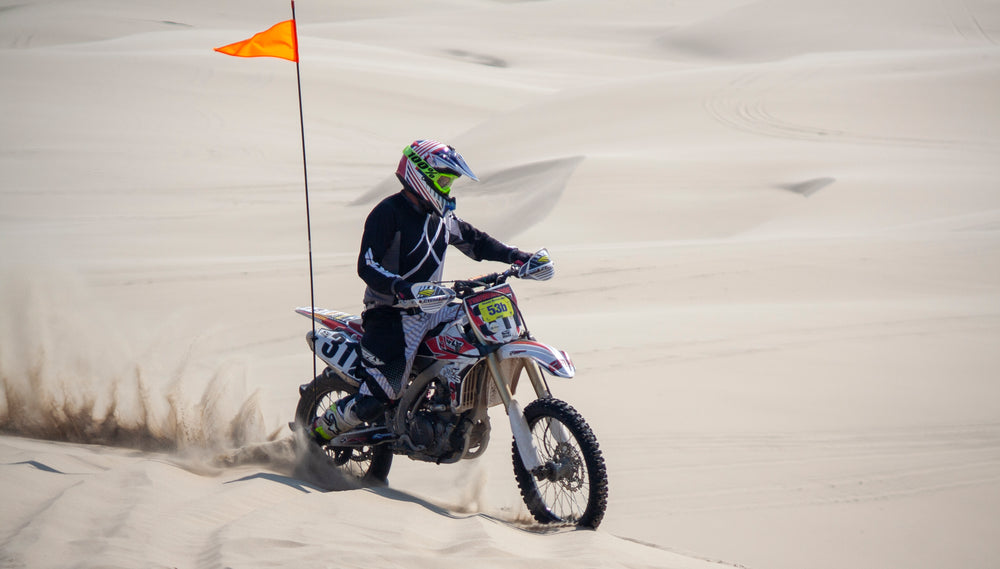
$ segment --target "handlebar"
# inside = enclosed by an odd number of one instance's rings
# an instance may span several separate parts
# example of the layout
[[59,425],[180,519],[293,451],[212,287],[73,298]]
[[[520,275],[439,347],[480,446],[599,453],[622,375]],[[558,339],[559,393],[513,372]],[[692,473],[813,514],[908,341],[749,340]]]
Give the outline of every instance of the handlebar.
[[393,306],[406,309],[418,309],[424,312],[436,312],[456,298],[464,298],[474,293],[478,289],[500,284],[512,277],[524,278],[531,280],[547,280],[553,277],[554,267],[546,249],[541,249],[530,257],[526,263],[513,265],[503,272],[484,275],[469,279],[452,281],[452,287],[444,287],[445,282],[433,283],[419,283],[423,285],[433,285],[447,290],[447,294],[439,294],[432,296],[421,296],[433,292],[431,286],[422,286],[418,293],[414,284],[414,296],[421,297],[398,301]]
[[[492,273],[465,280],[454,280],[451,287],[447,287],[453,294],[435,296],[402,300],[397,300],[393,306],[405,309],[420,309],[426,312],[436,312],[442,308],[454,298],[464,298],[473,294],[478,289],[503,283],[509,278],[518,276],[518,269],[515,265],[500,273]],[[441,282],[436,284],[445,284]]]
[[518,268],[513,266],[505,271],[498,273],[492,273],[476,277],[466,280],[456,280],[452,287],[458,298],[463,298],[475,292],[477,288],[483,288],[504,283],[507,279],[518,275]]

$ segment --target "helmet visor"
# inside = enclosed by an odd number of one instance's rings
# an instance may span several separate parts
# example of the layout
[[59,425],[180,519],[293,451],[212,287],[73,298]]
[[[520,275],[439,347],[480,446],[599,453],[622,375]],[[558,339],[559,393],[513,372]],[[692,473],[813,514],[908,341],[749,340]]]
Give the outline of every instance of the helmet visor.
[[452,174],[456,176],[465,176],[477,182],[479,178],[474,174],[462,156],[452,147],[448,146],[445,150],[436,152],[429,157],[427,161],[434,169],[440,172]]

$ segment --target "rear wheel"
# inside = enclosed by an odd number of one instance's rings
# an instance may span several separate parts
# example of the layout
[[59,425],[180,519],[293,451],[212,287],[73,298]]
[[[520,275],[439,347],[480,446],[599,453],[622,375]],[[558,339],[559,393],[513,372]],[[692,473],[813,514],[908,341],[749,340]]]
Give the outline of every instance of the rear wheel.
[[[336,468],[350,479],[366,484],[382,484],[386,483],[393,456],[390,449],[385,446],[374,446],[361,448],[320,446],[316,444],[323,454],[322,462],[332,468]],[[309,428],[313,420],[324,413],[339,399],[357,392],[357,388],[333,374],[322,374],[301,390],[296,412],[296,422],[298,427],[312,443],[312,437]]]
[[541,523],[562,523],[597,529],[606,511],[608,488],[606,466],[595,436],[583,417],[572,407],[563,401],[549,398],[536,400],[525,408],[524,413],[542,464],[535,473],[528,472],[524,465],[515,442],[513,449],[514,472],[524,501],[534,518]]

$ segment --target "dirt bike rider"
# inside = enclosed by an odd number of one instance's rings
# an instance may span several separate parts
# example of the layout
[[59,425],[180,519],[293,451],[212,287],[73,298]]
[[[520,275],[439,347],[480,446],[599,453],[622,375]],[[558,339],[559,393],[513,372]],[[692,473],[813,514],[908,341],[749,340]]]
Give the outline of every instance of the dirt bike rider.
[[371,422],[381,417],[386,407],[400,396],[418,347],[428,330],[440,323],[455,318],[455,310],[405,309],[395,306],[398,300],[410,300],[420,296],[450,296],[450,291],[433,282],[441,280],[445,252],[449,244],[476,261],[489,260],[512,264],[524,264],[531,258],[530,254],[502,243],[454,215],[455,200],[450,194],[452,182],[463,175],[478,181],[462,157],[453,147],[431,140],[417,140],[404,149],[395,174],[404,187],[401,191],[386,198],[373,208],[365,223],[358,262],[358,273],[367,285],[364,297],[362,356],[359,376],[363,381],[358,393],[341,399],[313,421],[310,432],[322,443],[365,422]]

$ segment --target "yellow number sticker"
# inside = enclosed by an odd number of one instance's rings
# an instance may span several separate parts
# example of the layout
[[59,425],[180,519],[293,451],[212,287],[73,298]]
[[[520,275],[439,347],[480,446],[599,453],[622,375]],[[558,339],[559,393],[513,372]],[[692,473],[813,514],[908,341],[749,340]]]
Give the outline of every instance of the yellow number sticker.
[[511,301],[506,297],[497,297],[483,301],[479,304],[479,308],[481,316],[484,322],[489,323],[505,317],[514,317],[514,310]]

